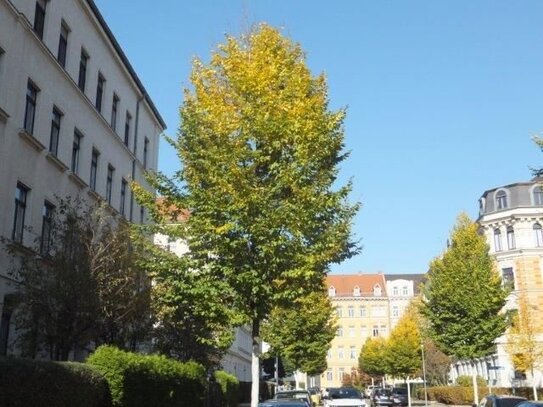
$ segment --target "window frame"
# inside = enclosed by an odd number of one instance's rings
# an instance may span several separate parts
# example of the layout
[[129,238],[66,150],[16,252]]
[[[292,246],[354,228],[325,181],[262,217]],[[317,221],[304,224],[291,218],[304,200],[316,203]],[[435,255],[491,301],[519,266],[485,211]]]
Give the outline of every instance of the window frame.
[[92,190],[96,192],[97,179],[98,171],[98,164],[100,153],[96,148],[93,148],[91,158],[91,165],[89,181],[89,186]]
[[110,125],[113,131],[116,132],[117,128],[118,111],[118,107],[120,100],[119,96],[115,93],[113,93],[112,103],[111,118]]
[[95,106],[98,112],[102,113],[103,101],[105,86],[106,80],[102,73],[100,71],[98,74],[96,91]]
[[149,140],[146,136],[144,139],[143,159],[143,165],[144,169],[147,169],[148,167],[148,162],[149,144]]
[[83,136],[81,132],[76,128],[74,130],[72,148],[71,166],[70,168],[73,174],[78,174],[79,170],[79,163],[81,148],[81,143]]
[[42,210],[42,228],[40,242],[40,254],[47,257],[50,249],[51,241],[51,233],[53,218],[55,207],[51,202],[45,200]]
[[25,112],[23,126],[24,129],[28,134],[33,135],[34,128],[35,122],[35,118],[37,107],[37,103],[38,95],[40,90],[33,81],[29,78],[27,82],[27,88],[25,102]]
[[496,210],[503,210],[508,208],[508,194],[506,190],[501,189],[497,191],[496,192],[495,194]]
[[112,195],[113,184],[113,180],[115,169],[111,164],[108,164],[107,174],[106,179],[106,200],[109,205],[111,205]]
[[66,67],[66,63],[68,44],[68,37],[71,30],[67,23],[62,19],[59,37],[59,42],[57,54],[57,60],[61,66],[65,69]]
[[495,228],[493,233],[494,235],[494,248],[495,252],[499,252],[503,251],[503,247],[501,237],[501,231],[499,228]]
[[533,226],[532,228],[534,232],[535,242],[536,247],[543,247],[543,229],[540,223],[536,222]]
[[123,178],[122,177],[121,183],[120,196],[119,213],[124,216],[125,216],[126,204],[126,197],[127,181]]
[[49,146],[49,152],[58,158],[58,148],[60,136],[60,132],[63,113],[57,106],[53,106],[51,121],[50,139]]
[[506,231],[507,244],[508,250],[512,250],[516,249],[516,245],[514,229],[513,226],[507,226]]
[[132,117],[128,110],[127,112],[126,110],[125,120],[124,137],[124,143],[126,147],[129,147],[130,137],[130,130]]
[[[24,240],[24,232],[26,212],[28,197],[31,189],[21,182],[17,182],[16,192],[15,199],[15,207],[13,225],[12,236],[12,240],[17,243],[22,244]],[[19,197],[20,191],[21,193]]]
[[39,39],[43,41],[43,38],[45,30],[45,21],[47,5],[47,0],[37,0],[35,6],[35,10],[33,27],[33,31],[35,32]]
[[90,58],[88,53],[86,52],[84,48],[81,48],[79,67],[78,80],[78,86],[80,90],[84,93],[85,93],[87,77],[88,62]]

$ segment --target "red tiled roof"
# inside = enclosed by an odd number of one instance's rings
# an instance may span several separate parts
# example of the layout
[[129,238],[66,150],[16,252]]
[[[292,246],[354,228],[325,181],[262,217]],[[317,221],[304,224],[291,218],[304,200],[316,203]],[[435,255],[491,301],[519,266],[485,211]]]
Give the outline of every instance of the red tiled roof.
[[328,275],[326,278],[326,288],[328,289],[333,286],[336,291],[336,296],[353,296],[354,287],[358,286],[360,289],[361,296],[373,295],[373,290],[376,285],[380,285],[382,292],[382,296],[386,296],[386,286],[385,279],[383,274],[348,274],[338,275]]
[[157,197],[155,201],[160,213],[165,217],[168,222],[175,223],[185,221],[190,215],[190,211],[186,209],[182,209],[178,208],[175,204],[167,204],[166,198],[162,197]]

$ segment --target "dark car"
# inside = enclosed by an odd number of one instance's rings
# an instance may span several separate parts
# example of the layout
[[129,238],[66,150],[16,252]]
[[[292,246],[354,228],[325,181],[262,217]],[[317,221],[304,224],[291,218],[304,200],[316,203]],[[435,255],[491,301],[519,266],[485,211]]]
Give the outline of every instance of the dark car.
[[392,406],[393,402],[392,393],[390,389],[380,388],[374,388],[370,397],[370,402],[373,407],[380,406]]
[[479,407],[515,407],[522,402],[527,400],[527,398],[508,395],[487,395],[479,402]]
[[285,399],[292,399],[301,400],[306,403],[307,407],[311,407],[313,405],[309,391],[303,390],[292,390],[290,391],[282,391],[278,392],[274,395],[274,399],[280,400]]
[[392,397],[392,401],[394,406],[408,406],[408,395],[407,388],[401,387],[393,387],[391,391]]
[[543,402],[535,401],[524,401],[520,403],[515,407],[543,407]]
[[307,403],[303,400],[297,399],[271,399],[265,401],[258,404],[259,407],[306,407]]

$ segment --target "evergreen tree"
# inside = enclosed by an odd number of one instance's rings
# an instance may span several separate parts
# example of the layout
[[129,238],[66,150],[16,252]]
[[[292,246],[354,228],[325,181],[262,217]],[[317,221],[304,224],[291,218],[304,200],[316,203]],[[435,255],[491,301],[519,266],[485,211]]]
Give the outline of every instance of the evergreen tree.
[[[429,323],[430,334],[443,352],[458,359],[468,359],[472,360],[489,355],[495,348],[494,341],[503,334],[507,326],[506,315],[501,312],[508,293],[502,286],[501,279],[496,271],[484,236],[478,233],[478,225],[470,220],[467,215],[461,213],[450,237],[450,246],[442,256],[432,261],[429,273],[429,282],[425,293],[426,297],[422,310]],[[475,384],[475,369],[473,369],[474,403],[478,402],[477,386]]]

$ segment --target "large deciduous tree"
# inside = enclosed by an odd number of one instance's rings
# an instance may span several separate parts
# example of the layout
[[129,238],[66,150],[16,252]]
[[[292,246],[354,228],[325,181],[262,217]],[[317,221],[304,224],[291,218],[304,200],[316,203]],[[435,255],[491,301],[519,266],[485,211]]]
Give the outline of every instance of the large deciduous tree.
[[390,375],[402,377],[405,381],[410,376],[414,375],[420,371],[422,363],[421,354],[421,337],[416,318],[411,314],[416,310],[412,307],[409,312],[405,313],[394,328],[387,342],[386,357],[388,366],[390,367]]
[[368,338],[362,347],[359,357],[359,369],[363,372],[377,379],[385,376],[390,370],[387,357],[387,340],[381,337],[374,338]]
[[512,324],[506,336],[507,342],[506,349],[516,369],[525,372],[529,372],[532,376],[532,383],[534,400],[538,399],[537,391],[536,387],[537,383],[534,379],[534,370],[541,368],[543,365],[543,345],[541,338],[543,333],[537,323],[537,318],[538,310],[529,302],[525,292],[521,292],[518,299],[518,312],[512,317]]
[[[501,278],[496,271],[484,236],[478,232],[478,226],[466,214],[460,214],[450,237],[450,245],[442,256],[432,261],[429,273],[429,282],[425,292],[426,298],[422,310],[428,321],[431,335],[443,352],[456,358],[472,360],[489,355],[495,348],[495,340],[504,333],[507,325],[506,316],[502,311],[508,292],[502,286]],[[478,402],[475,370],[473,368],[474,402]]]
[[289,361],[296,369],[311,375],[318,375],[327,369],[326,357],[330,344],[336,333],[335,310],[323,289],[296,299],[288,306],[278,307],[273,310],[262,328],[262,337],[270,345],[273,350],[272,354],[277,353]]
[[357,251],[357,245],[350,238],[350,225],[358,207],[347,202],[351,184],[341,186],[337,179],[339,164],[345,159],[343,125],[345,111],[330,111],[325,76],[313,76],[307,67],[301,47],[270,26],[263,24],[239,38],[228,36],[212,55],[209,63],[195,59],[191,78],[192,88],[185,90],[183,104],[180,109],[181,120],[179,137],[172,142],[181,160],[181,168],[171,180],[159,175],[152,182],[168,202],[191,212],[183,228],[183,238],[188,244],[191,267],[206,275],[208,280],[224,285],[223,296],[252,326],[253,348],[253,373],[252,406],[258,403],[259,351],[260,325],[274,307],[321,289],[321,282],[331,263],[343,261]]

